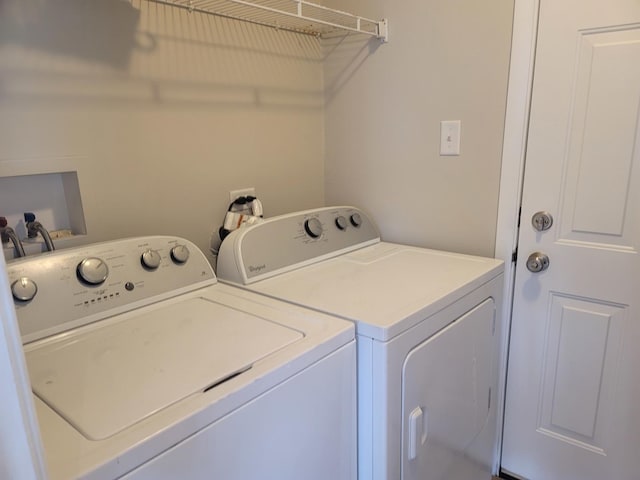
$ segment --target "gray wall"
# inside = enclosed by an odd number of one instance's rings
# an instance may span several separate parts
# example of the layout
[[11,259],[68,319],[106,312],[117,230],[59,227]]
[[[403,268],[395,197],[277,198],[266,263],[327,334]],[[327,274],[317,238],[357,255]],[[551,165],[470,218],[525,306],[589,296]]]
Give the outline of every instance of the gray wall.
[[[378,222],[385,240],[455,251],[493,256],[496,224],[513,4],[513,0],[492,0],[481,2],[466,0],[429,1],[421,0],[334,0],[326,4],[374,18],[388,17],[390,24],[390,41],[386,46],[360,40],[336,41],[325,46],[328,57],[325,66],[326,104],[325,202],[329,204],[355,204],[368,210]],[[462,120],[461,156],[441,157],[439,153],[440,120]]]
[[[228,190],[253,186],[264,203],[266,216],[328,204],[355,204],[368,210],[378,222],[385,240],[486,255],[493,255],[513,0],[470,1],[402,0],[328,0],[322,3],[375,18],[389,17],[391,42],[385,46],[357,35],[325,41],[222,18],[192,13],[140,0],[127,1],[111,0],[13,0],[0,3],[0,177],[18,171],[78,171],[88,242],[141,234],[180,234],[207,250],[211,232],[219,226],[228,203]],[[462,156],[439,157],[439,120],[462,120]],[[17,215],[25,209],[2,198],[0,191],[0,215]]]
[[[317,39],[138,0],[50,0],[43,2],[16,0],[0,3],[0,176],[19,171],[78,170],[88,242],[141,234],[181,234],[208,250],[210,233],[219,227],[229,202],[228,190],[254,186],[268,216],[297,209],[320,206],[324,203],[322,50]],[[11,199],[0,199],[0,216],[24,212],[23,205],[11,205]]]

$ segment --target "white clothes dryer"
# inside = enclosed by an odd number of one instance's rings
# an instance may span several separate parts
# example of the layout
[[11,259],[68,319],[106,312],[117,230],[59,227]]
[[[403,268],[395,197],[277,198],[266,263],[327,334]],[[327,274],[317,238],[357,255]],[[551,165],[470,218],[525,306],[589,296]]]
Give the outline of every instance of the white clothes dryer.
[[360,480],[468,480],[489,479],[497,464],[497,380],[500,312],[503,280],[503,263],[497,260],[382,242],[377,229],[366,213],[351,207],[329,207],[270,218],[261,224],[235,231],[222,243],[218,259],[218,275],[221,281],[274,298],[353,321],[356,325],[358,354],[358,467]]
[[223,480],[278,479],[356,479],[356,358],[354,326],[349,322],[219,284],[204,254],[193,244],[181,238],[156,236],[119,240],[59,251],[10,262],[8,268],[50,479],[206,479]]

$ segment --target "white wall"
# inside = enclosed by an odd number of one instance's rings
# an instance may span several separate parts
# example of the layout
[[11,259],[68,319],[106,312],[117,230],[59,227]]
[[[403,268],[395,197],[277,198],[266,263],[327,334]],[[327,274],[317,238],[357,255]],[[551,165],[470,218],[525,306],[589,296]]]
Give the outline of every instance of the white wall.
[[[326,45],[325,81],[327,92],[326,116],[325,199],[327,204],[355,204],[368,210],[378,222],[385,240],[455,251],[493,256],[499,191],[501,148],[504,122],[513,0],[492,0],[481,2],[470,0],[339,0],[324,3],[373,18],[388,17],[390,27],[390,42],[381,46],[356,39]],[[440,120],[462,120],[462,143],[460,157],[439,157]]]
[[[255,186],[269,216],[297,209],[316,207],[324,204],[322,51],[317,39],[217,17],[203,15],[140,0],[56,0],[34,1],[13,0],[0,3],[0,176],[20,165],[37,173],[44,163],[52,170],[77,168],[89,242],[141,234],[179,234],[208,250],[210,232],[219,227],[229,202],[228,190]],[[20,205],[0,204],[0,216],[7,216],[7,209],[24,212]]]
[[[185,236],[207,250],[211,231],[220,225],[231,189],[255,186],[268,215],[340,202],[364,207],[377,219],[386,240],[491,256],[494,245],[511,21],[513,0],[452,1],[329,0],[322,3],[375,18],[390,18],[390,44],[380,46],[357,35],[320,45],[315,39],[226,19],[187,12],[140,0],[71,0],[11,1],[0,4],[0,177],[5,164],[49,163],[51,169],[77,167],[89,242],[138,234],[171,233]],[[439,157],[439,120],[462,119],[462,156]],[[0,215],[8,216],[4,202]]]

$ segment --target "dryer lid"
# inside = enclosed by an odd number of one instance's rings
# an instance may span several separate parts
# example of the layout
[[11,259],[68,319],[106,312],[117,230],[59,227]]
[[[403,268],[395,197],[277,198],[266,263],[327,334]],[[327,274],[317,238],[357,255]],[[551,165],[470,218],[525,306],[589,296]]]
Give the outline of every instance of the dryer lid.
[[[503,268],[500,260],[439,251],[384,242],[376,244],[332,258],[271,278],[254,283],[246,287],[256,292],[356,322],[358,334],[382,341],[387,341],[429,317],[500,274]],[[434,333],[444,325],[433,325]]]
[[24,349],[34,393],[87,438],[94,440],[104,439],[115,434],[188,396],[199,394],[215,385],[248,369],[257,361],[303,337],[302,333],[247,313],[198,297],[159,306],[155,305],[68,333],[64,333]]

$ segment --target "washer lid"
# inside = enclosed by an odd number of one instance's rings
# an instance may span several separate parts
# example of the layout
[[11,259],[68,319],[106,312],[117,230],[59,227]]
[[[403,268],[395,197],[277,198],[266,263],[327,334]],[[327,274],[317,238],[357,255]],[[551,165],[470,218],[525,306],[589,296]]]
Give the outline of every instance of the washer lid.
[[302,338],[302,333],[241,311],[224,306],[203,298],[192,298],[162,306],[157,305],[101,322],[97,325],[57,336],[26,349],[25,353],[34,393],[86,437],[92,440],[104,439],[188,396],[198,393],[250,368],[254,362]]

